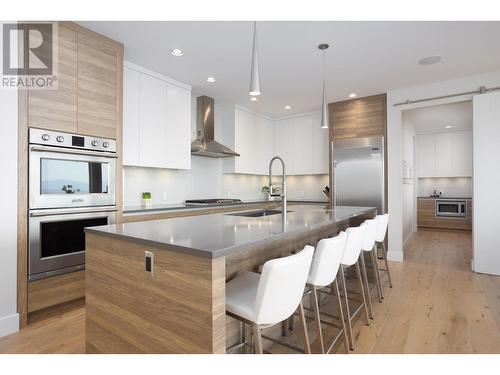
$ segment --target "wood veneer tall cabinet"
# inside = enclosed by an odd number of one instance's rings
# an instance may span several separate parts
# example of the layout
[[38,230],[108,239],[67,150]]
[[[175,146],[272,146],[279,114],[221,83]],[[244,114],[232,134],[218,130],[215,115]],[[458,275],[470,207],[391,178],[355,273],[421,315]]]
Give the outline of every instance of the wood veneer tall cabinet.
[[[27,261],[28,193],[28,128],[32,127],[117,139],[116,192],[117,220],[121,222],[122,214],[122,114],[123,68],[123,45],[73,22],[55,22],[57,35],[54,41],[57,45],[57,89],[49,90],[33,89],[19,90],[18,113],[18,161],[19,165],[18,188],[18,291],[17,302],[21,328],[27,323],[28,305]],[[42,295],[43,288],[37,288],[37,299],[48,299]],[[77,290],[80,286],[75,284]]]
[[123,46],[119,43],[95,33],[76,24],[68,22],[61,22],[57,24],[58,62],[57,83],[59,87],[55,90],[28,90],[28,109],[27,126],[36,127],[116,139],[117,135],[119,90],[122,69],[118,63],[123,61]]
[[[330,162],[329,165],[330,181],[333,182],[332,173],[332,163],[333,159],[332,150],[332,142],[336,140],[382,136],[384,137],[384,147],[385,153],[384,168],[387,172],[387,95],[382,94],[332,103],[329,104],[329,133],[330,137],[329,158]],[[387,173],[384,174],[385,195],[385,202],[387,202]]]

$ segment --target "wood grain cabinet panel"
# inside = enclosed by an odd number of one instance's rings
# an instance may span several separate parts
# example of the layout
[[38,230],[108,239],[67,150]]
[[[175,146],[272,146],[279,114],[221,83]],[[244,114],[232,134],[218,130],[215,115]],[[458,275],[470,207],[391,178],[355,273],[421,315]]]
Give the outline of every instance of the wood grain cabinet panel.
[[97,43],[95,38],[79,33],[78,38],[78,131],[81,134],[85,134],[111,138],[116,138],[117,116],[117,46],[100,41]]
[[467,206],[467,214],[466,218],[438,217],[435,214],[435,208],[436,200],[432,198],[417,199],[417,223],[418,227],[434,229],[468,230],[467,231],[472,230],[472,200],[468,199],[466,202]]
[[57,45],[58,51],[57,70],[56,74],[57,78],[57,89],[30,89],[28,96],[28,125],[34,127],[72,132],[77,132],[77,32],[59,24],[58,31]]
[[385,136],[386,108],[386,95],[382,94],[363,98],[334,103],[330,104],[331,121],[333,140],[362,137]]
[[85,296],[85,270],[35,281],[28,284],[28,311],[29,313],[77,299]]

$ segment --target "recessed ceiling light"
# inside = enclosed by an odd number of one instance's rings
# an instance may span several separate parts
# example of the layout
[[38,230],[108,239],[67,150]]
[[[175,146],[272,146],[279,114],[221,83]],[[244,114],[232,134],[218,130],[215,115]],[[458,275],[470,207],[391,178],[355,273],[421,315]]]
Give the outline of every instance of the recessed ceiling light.
[[419,65],[430,65],[435,64],[441,61],[442,60],[442,56],[436,55],[432,55],[434,56],[430,56],[420,59],[418,62]]
[[175,48],[171,50],[171,54],[174,56],[178,57],[183,55],[185,53],[182,50]]
[[454,126],[448,125],[444,127],[447,129],[449,129],[453,127]]
[[291,109],[292,107],[290,105],[286,105],[284,108],[287,110]]
[[215,78],[213,76],[209,76],[206,80],[207,82],[212,83],[216,82]]
[[258,97],[254,96],[250,98],[250,100],[255,102],[258,101]]
[[348,95],[349,98],[353,98],[357,97],[357,94],[356,93],[352,93]]

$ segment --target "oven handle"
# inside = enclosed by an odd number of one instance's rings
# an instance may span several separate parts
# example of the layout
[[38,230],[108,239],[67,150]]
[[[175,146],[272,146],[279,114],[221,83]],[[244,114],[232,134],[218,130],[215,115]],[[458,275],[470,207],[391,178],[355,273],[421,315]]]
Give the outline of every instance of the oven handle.
[[97,156],[109,158],[118,158],[117,154],[115,153],[96,151],[90,151],[73,149],[63,148],[58,148],[43,146],[31,146],[30,150],[32,151],[51,152],[67,154],[83,155],[92,156]]
[[117,210],[116,206],[108,207],[102,206],[104,207],[92,207],[85,209],[81,208],[75,209],[57,209],[39,210],[30,212],[29,216],[32,217],[49,216],[58,215],[75,214],[79,214],[109,212],[116,212]]

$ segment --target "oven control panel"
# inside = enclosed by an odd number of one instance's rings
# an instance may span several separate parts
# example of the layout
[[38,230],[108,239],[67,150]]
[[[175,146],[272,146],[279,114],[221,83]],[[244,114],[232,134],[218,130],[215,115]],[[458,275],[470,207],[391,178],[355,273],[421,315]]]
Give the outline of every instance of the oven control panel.
[[29,143],[34,144],[82,149],[109,152],[116,152],[116,141],[113,139],[109,139],[83,135],[40,129],[30,128],[29,133]]

